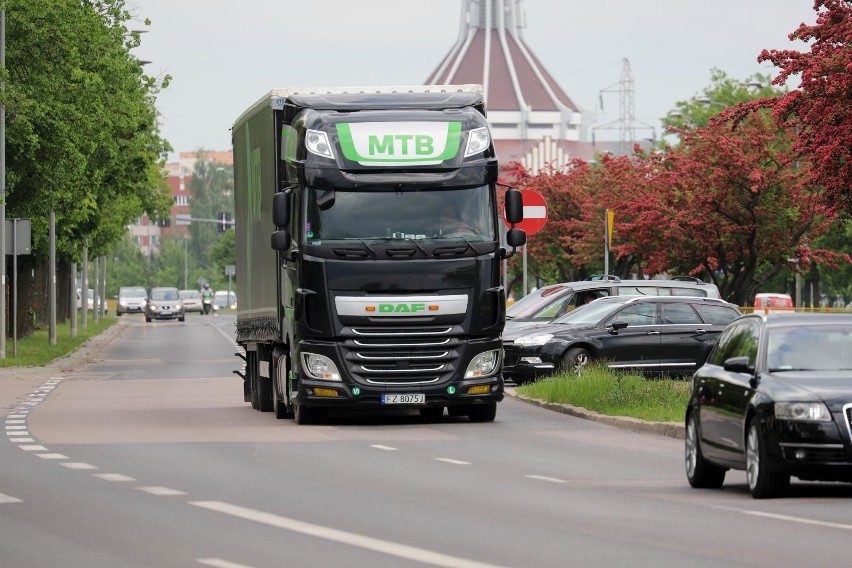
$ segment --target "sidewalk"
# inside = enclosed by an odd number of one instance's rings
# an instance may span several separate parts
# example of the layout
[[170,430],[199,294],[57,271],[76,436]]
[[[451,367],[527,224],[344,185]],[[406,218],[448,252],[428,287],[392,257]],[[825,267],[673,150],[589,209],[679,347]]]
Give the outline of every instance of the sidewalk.
[[96,360],[98,353],[111,341],[123,332],[126,326],[119,323],[111,326],[101,334],[91,338],[84,343],[75,351],[45,366],[10,367],[0,369],[0,416],[5,416],[18,404],[48,379],[57,378],[80,369],[87,364]]

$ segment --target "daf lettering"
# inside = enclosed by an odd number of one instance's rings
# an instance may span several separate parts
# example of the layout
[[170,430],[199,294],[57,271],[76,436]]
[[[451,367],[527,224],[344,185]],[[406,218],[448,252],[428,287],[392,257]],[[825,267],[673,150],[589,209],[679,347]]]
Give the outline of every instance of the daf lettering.
[[411,313],[425,311],[426,307],[424,303],[415,303],[409,304],[402,303],[398,304],[379,304],[379,313]]

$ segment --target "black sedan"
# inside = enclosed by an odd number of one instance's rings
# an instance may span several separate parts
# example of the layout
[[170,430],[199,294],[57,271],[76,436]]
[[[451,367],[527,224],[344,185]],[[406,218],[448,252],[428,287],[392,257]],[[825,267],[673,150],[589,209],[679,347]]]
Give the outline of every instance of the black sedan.
[[727,469],[745,470],[752,497],[763,498],[782,494],[788,489],[791,475],[803,480],[839,481],[852,482],[852,425],[852,314],[827,314],[780,313],[747,315],[732,323],[723,333],[706,363],[694,374],[685,418],[686,430],[685,457],[687,478],[692,487],[721,488]]
[[541,376],[561,371],[578,372],[592,360],[606,360],[610,368],[632,369],[651,374],[691,374],[701,365],[727,324],[741,315],[736,306],[718,299],[694,297],[664,297],[611,296],[595,300],[547,324],[504,331],[504,376],[520,384]]

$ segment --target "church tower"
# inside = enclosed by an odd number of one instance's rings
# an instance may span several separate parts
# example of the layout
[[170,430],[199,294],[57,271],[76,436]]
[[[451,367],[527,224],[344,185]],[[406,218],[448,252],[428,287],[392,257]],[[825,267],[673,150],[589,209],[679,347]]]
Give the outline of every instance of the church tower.
[[500,144],[500,141],[514,142],[512,155],[545,139],[555,142],[581,140],[582,113],[542,65],[524,41],[523,30],[526,26],[521,0],[462,0],[461,23],[459,36],[455,44],[428,78],[425,84],[455,84],[474,83],[483,85],[493,138],[500,154],[500,145],[508,150],[511,144]]

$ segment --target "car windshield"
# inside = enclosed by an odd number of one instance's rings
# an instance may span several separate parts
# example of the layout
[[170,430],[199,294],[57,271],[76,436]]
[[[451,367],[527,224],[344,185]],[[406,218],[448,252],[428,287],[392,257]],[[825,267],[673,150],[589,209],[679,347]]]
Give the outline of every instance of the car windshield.
[[841,325],[820,325],[816,326],[785,327],[770,328],[768,333],[767,350],[767,366],[770,372],[811,370],[818,371],[852,370],[852,327]]
[[178,295],[176,290],[170,289],[153,289],[151,295],[151,300],[174,300],[178,299]]
[[138,287],[128,287],[124,288],[121,288],[119,294],[124,297],[143,297],[147,296],[146,288]]
[[194,290],[185,290],[180,292],[180,297],[183,299],[199,299],[201,296],[199,292]]
[[313,245],[338,244],[342,241],[364,241],[372,243],[401,239],[423,241],[463,238],[471,242],[496,240],[496,230],[492,213],[491,192],[489,186],[481,186],[468,189],[452,190],[437,188],[395,191],[372,191],[368,188],[355,191],[310,189],[307,193],[305,222],[303,237],[305,243]]
[[600,301],[598,300],[579,307],[552,322],[553,324],[570,325],[594,325],[606,318],[614,312],[624,306],[623,302]]
[[522,319],[532,317],[551,302],[557,297],[568,291],[567,287],[557,285],[547,288],[538,290],[527,295],[520,299],[507,309],[506,314],[507,319]]

